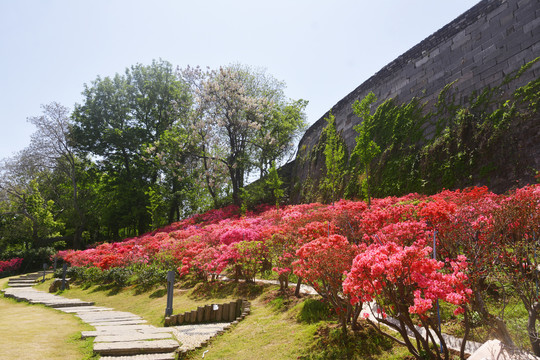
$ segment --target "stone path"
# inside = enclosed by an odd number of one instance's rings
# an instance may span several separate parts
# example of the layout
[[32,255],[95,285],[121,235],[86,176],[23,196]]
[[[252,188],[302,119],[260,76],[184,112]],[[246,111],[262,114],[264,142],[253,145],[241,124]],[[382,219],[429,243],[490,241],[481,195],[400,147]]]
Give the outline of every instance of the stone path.
[[[100,354],[102,360],[174,360],[178,351],[184,353],[206,345],[210,339],[229,329],[232,323],[222,323],[187,325],[161,328],[146,324],[145,320],[138,316],[128,312],[117,311],[110,308],[96,306],[92,303],[76,299],[69,299],[56,295],[36,290],[32,288],[42,277],[44,273],[36,273],[22,276],[8,281],[10,288],[2,290],[5,296],[32,303],[42,304],[77,316],[95,328],[95,331],[85,331],[81,333],[82,338],[94,337],[94,352]],[[472,354],[471,358],[484,359],[479,355],[489,351],[481,344],[469,341],[466,345],[466,353]],[[461,340],[448,335],[444,334],[445,340],[449,348],[459,351]],[[373,313],[377,304],[364,304],[363,312],[368,313],[371,320],[378,322],[377,316]],[[313,295],[317,293],[310,286],[302,285],[301,292]],[[260,282],[274,284],[279,282],[270,280],[256,280]],[[496,345],[490,344],[490,352]],[[418,331],[426,331],[419,327]]]
[[184,353],[203,346],[207,345],[209,340],[214,337],[223,333],[230,328],[232,323],[214,323],[210,324],[186,325],[170,327],[174,330],[175,337],[183,344],[179,347],[179,351]]
[[10,288],[3,290],[4,296],[31,303],[37,303],[52,307],[64,312],[74,314],[82,320],[94,327],[95,331],[85,331],[81,333],[82,338],[94,337],[94,352],[100,354],[102,360],[174,360],[177,352],[187,352],[206,345],[211,338],[222,333],[230,327],[232,323],[224,323],[189,325],[161,328],[146,324],[145,320],[138,316],[128,312],[119,311],[109,308],[96,306],[92,303],[76,299],[69,299],[56,295],[33,289],[31,286],[36,284],[42,273],[23,276],[9,281]]

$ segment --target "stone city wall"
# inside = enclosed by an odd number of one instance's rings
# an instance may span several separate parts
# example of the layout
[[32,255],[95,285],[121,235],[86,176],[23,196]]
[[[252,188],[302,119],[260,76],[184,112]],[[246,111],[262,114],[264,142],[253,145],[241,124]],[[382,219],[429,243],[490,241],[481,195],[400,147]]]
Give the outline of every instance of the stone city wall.
[[[353,127],[362,121],[353,113],[352,104],[357,100],[361,100],[370,92],[374,92],[378,100],[375,107],[391,97],[402,103],[408,102],[414,97],[419,97],[429,107],[435,103],[439,94],[447,84],[454,83],[451,90],[458,95],[460,103],[466,103],[469,96],[475,91],[480,91],[487,87],[501,84],[506,75],[516,71],[522,66],[540,55],[540,0],[483,0],[450,23],[439,30],[384,67],[342,99],[308,129],[299,143],[297,157],[292,172],[293,182],[303,181],[307,175],[306,165],[297,160],[306,156],[317,143],[326,123],[325,119],[331,111],[335,117],[337,129],[341,132],[350,152],[354,147],[356,134]],[[503,90],[508,93],[540,76],[540,62],[537,62],[529,71]]]

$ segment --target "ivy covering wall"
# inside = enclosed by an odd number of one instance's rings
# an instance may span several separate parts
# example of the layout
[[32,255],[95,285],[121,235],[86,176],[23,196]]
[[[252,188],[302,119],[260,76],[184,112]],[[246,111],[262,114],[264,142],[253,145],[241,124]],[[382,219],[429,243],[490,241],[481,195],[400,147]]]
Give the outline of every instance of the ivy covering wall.
[[[536,155],[528,151],[529,147],[539,142],[540,126],[539,105],[540,93],[540,79],[535,79],[508,94],[504,92],[540,58],[536,58],[505,78],[500,84],[472,94],[460,104],[456,99],[463,99],[454,90],[453,84],[449,84],[440,92],[436,105],[428,109],[421,98],[413,98],[409,103],[399,103],[389,98],[370,113],[355,112],[364,122],[357,130],[364,141],[372,141],[380,150],[367,165],[360,162],[354,151],[344,161],[346,168],[337,179],[334,171],[328,172],[325,156],[329,147],[345,141],[334,131],[323,131],[316,146],[310,151],[299,150],[300,155],[297,159],[307,172],[307,181],[291,181],[294,185],[291,191],[301,201],[317,201],[330,202],[338,198],[366,198],[368,193],[377,198],[414,192],[432,194],[443,189],[453,189],[476,185],[486,185],[495,191],[502,192],[516,186],[522,186],[526,182],[534,182],[538,172]],[[340,186],[330,195],[326,185],[329,181]],[[327,127],[332,126],[333,122],[329,121]]]

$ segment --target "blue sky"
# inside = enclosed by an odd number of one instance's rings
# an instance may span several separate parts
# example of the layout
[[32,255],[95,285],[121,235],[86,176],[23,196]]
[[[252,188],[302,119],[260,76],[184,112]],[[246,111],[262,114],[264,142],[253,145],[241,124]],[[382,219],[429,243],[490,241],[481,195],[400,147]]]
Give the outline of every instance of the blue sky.
[[0,0],[0,159],[11,156],[28,145],[31,133],[36,129],[25,119],[41,114],[40,105],[56,101],[72,109],[74,104],[82,101],[83,84],[90,83],[98,76],[112,76],[137,63],[148,64],[154,59],[161,58],[181,67],[198,65],[214,68],[236,62],[267,69],[268,73],[287,84],[286,96],[295,99],[302,98],[310,101],[306,111],[309,123],[313,123],[338,101],[392,60],[476,4],[477,0],[382,0],[378,1],[278,0],[267,1],[185,0],[97,0],[87,1],[65,0]]

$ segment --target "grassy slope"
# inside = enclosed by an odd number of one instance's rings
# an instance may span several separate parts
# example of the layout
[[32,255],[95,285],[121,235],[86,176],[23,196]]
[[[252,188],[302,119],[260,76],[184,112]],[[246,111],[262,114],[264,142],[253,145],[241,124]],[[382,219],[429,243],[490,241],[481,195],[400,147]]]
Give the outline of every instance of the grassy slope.
[[313,340],[317,325],[313,324],[309,325],[300,323],[295,320],[297,309],[282,311],[276,310],[260,299],[252,301],[252,313],[231,331],[217,338],[207,347],[188,356],[193,359],[201,358],[201,354],[206,350],[205,359],[231,359],[246,360],[258,358],[287,359],[295,359],[300,355],[306,354]]
[[[304,302],[293,300],[290,306],[282,306],[282,301],[272,302],[276,295],[275,286],[257,287],[249,287],[218,283],[214,285],[201,286],[189,289],[176,288],[173,305],[175,314],[194,309],[198,306],[211,303],[220,303],[241,297],[251,298],[252,310],[250,315],[231,330],[213,340],[206,348],[190,354],[187,358],[194,359],[201,358],[203,352],[208,350],[204,359],[249,359],[260,358],[283,359],[296,359],[300,356],[311,356],[320,349],[313,349],[318,326],[322,323],[307,324],[296,320]],[[62,296],[94,301],[97,305],[111,307],[118,310],[128,311],[139,315],[154,325],[162,326],[166,300],[165,292],[162,288],[140,293],[133,288],[119,290],[95,286],[84,288],[73,286],[70,290],[65,291]],[[395,347],[369,357],[351,357],[351,359],[403,359],[409,354],[401,347]],[[43,290],[48,289],[48,281],[36,288]]]
[[[54,360],[58,359],[69,360],[92,359],[92,340],[81,340],[80,335],[81,331],[94,329],[73,316],[56,310],[39,305],[30,305],[0,296],[0,358],[5,360],[14,359],[33,359]],[[0,288],[4,288],[9,278],[0,279]]]

